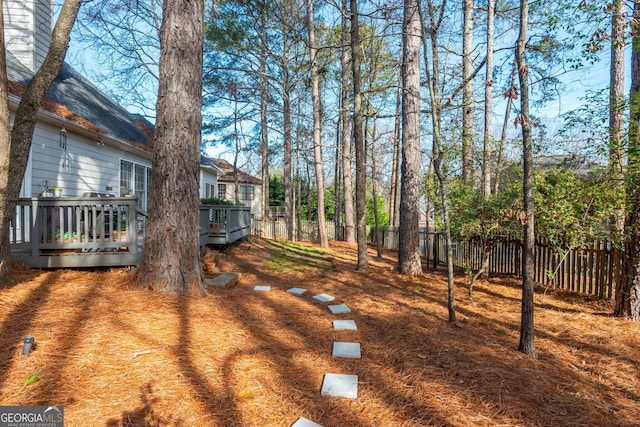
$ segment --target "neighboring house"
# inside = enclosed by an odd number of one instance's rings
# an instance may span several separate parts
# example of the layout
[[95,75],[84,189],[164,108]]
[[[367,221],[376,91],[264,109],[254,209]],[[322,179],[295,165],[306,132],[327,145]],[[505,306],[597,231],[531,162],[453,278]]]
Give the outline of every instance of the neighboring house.
[[428,218],[426,213],[424,209],[420,208],[419,211],[419,228],[425,228],[429,223],[429,230],[430,232],[434,230],[434,219],[433,215],[434,213],[432,209],[430,212]]
[[262,181],[259,179],[235,168],[230,163],[223,159],[208,159],[224,172],[224,175],[218,177],[218,192],[216,197],[222,199],[236,202],[236,175],[237,177],[237,183],[239,187],[239,200],[242,205],[250,207],[253,218],[258,220],[262,220]]
[[534,157],[533,162],[535,169],[547,171],[553,169],[560,169],[573,171],[580,176],[587,176],[600,166],[596,163],[591,161],[585,156],[573,154],[569,154],[567,155],[543,155]]
[[[149,208],[150,174],[153,146],[153,125],[142,116],[133,114],[103,93],[74,69],[65,63],[56,79],[48,91],[39,111],[28,164],[22,186],[20,197],[36,197],[47,187],[62,187],[62,196],[79,196],[101,194],[120,196],[134,195],[138,198],[138,207],[146,212]],[[21,96],[35,72],[46,56],[52,28],[52,2],[46,0],[31,2],[9,0],[3,2],[6,40],[9,102],[12,122]],[[224,172],[208,159],[202,157],[200,167],[200,193],[202,198],[217,193],[218,178]]]

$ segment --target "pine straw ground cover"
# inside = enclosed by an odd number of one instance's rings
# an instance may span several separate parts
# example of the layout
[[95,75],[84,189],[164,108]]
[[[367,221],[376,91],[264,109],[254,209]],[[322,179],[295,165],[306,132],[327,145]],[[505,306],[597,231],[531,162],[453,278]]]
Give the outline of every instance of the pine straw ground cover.
[[[611,303],[542,289],[536,293],[537,359],[517,353],[520,305],[519,281],[509,278],[495,278],[477,285],[473,301],[467,301],[463,275],[457,276],[457,325],[447,324],[445,273],[429,271],[419,278],[404,278],[395,272],[395,252],[385,252],[381,260],[371,255],[369,272],[355,271],[356,251],[353,246],[332,241],[330,250],[253,238],[221,254],[220,269],[244,273],[240,283],[231,288],[214,288],[206,298],[172,297],[134,287],[128,270],[83,271],[22,269],[17,272],[18,284],[0,288],[0,405],[64,405],[66,426],[166,425],[171,426],[291,426],[301,415],[325,426],[630,426],[640,423],[640,324],[611,317]],[[321,396],[320,389],[324,373],[358,374],[358,396],[355,400]],[[361,342],[363,355],[359,360],[331,358],[333,341]],[[333,315],[311,296],[326,292],[351,308],[350,315]],[[355,319],[358,331],[333,331],[332,319]],[[21,339],[34,334],[37,345],[30,356],[21,356]],[[284,292],[293,286],[309,289],[302,297]],[[271,292],[254,292],[254,285],[271,285]]]

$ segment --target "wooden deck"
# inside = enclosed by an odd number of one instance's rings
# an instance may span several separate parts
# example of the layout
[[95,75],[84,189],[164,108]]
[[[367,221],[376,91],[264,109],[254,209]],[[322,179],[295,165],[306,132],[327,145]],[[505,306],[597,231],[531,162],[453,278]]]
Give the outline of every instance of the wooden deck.
[[[21,261],[34,268],[68,268],[91,267],[134,266],[141,262],[146,229],[146,215],[136,209],[136,198],[105,198],[65,197],[61,198],[41,198],[19,199],[10,231],[11,254],[14,261]],[[200,225],[199,242],[201,247],[208,244],[228,244],[250,234],[250,209],[244,207],[203,205],[200,209]]]
[[200,210],[199,224],[200,232],[200,246],[202,247],[207,244],[218,245],[228,244],[236,241],[250,234],[251,230],[251,225],[250,208],[242,206],[212,205],[201,205]]

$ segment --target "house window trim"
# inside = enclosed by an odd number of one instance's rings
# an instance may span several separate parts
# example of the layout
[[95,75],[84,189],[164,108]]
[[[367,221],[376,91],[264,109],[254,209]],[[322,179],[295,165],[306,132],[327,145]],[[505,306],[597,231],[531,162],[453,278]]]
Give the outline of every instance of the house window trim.
[[217,197],[222,200],[226,200],[226,194],[227,188],[226,184],[222,183],[218,183],[217,193]]
[[[253,185],[244,184],[240,184],[240,190],[239,195],[240,201],[245,202],[252,202],[255,198],[255,189]],[[247,191],[246,190],[250,189],[250,193],[249,195]]]
[[209,199],[210,198],[214,198],[216,193],[216,187],[215,183],[207,182],[205,182],[204,194],[205,198]]
[[121,158],[119,162],[119,174],[120,196],[126,196],[122,194],[123,184],[122,186],[123,180],[122,174],[123,170],[123,163],[127,163],[131,166],[130,173],[131,175],[129,185],[125,187],[130,195],[136,196],[136,168],[143,168],[142,177],[144,181],[141,186],[144,190],[141,190],[143,196],[137,200],[138,207],[144,211],[149,211],[150,193],[151,166],[124,158]]

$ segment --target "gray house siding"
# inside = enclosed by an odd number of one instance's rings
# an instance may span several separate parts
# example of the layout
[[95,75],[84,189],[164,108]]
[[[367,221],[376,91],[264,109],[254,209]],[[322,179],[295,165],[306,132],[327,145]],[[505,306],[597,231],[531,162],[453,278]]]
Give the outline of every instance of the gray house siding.
[[[136,149],[125,150],[121,145],[104,138],[101,143],[94,138],[84,137],[75,133],[66,126],[67,132],[67,141],[66,150],[60,147],[60,127],[38,121],[33,140],[30,166],[25,177],[25,182],[31,190],[23,193],[22,197],[34,197],[39,195],[47,185],[51,187],[59,187],[63,189],[62,195],[70,197],[81,196],[86,192],[105,192],[120,196],[124,196],[120,191],[120,169],[121,161],[129,162],[135,165],[151,169],[151,153]],[[218,172],[214,168],[204,166],[200,174],[200,193],[204,198],[207,184],[217,190]]]
[[147,167],[151,167],[150,153],[145,153],[147,158],[143,155],[135,155],[113,146],[99,144],[97,140],[86,138],[67,130],[67,146],[66,150],[60,147],[60,127],[53,126],[39,121],[35,129],[31,154],[30,184],[31,189],[30,194],[23,194],[28,197],[37,196],[46,186],[53,187],[59,187],[63,189],[63,196],[81,196],[86,192],[109,192],[119,196],[120,184],[120,160],[124,160]]
[[[20,196],[27,197],[37,196],[47,187],[59,187],[63,189],[62,197],[80,197],[87,192],[111,193],[117,196],[125,196],[121,190],[121,164],[123,160],[132,164],[134,171],[144,169],[144,189],[133,187],[142,181],[133,177],[127,191],[135,195],[148,195],[148,171],[151,167],[153,131],[153,124],[143,117],[129,112],[122,106],[102,92],[76,70],[65,63],[47,93],[37,119],[28,166]],[[15,113],[19,100],[19,86],[26,87],[37,69],[46,56],[50,40],[52,17],[52,0],[8,0],[3,3],[7,56],[7,71],[10,82],[10,109]],[[204,158],[201,162],[200,193],[204,194],[206,184],[217,186],[217,176],[224,173]],[[66,146],[61,147],[61,130],[66,134]],[[146,199],[139,205],[146,209]]]
[[30,1],[18,0],[4,0],[5,35],[7,48],[27,67],[33,71],[37,69],[44,60],[50,40],[52,24],[51,7],[49,1],[37,0]]
[[[32,166],[30,170],[31,193],[23,195],[27,197],[37,196],[46,186],[53,187],[59,187],[63,189],[63,196],[81,196],[86,192],[108,192],[118,196],[124,196],[120,192],[120,165],[123,160],[130,163],[147,168],[151,168],[151,153],[135,150],[127,151],[103,141],[104,145],[92,139],[82,137],[67,130],[67,150],[60,148],[60,128],[38,122],[34,136],[31,157]],[[200,174],[200,194],[205,198],[206,184],[217,189],[217,174],[215,170],[209,167],[203,167]]]

